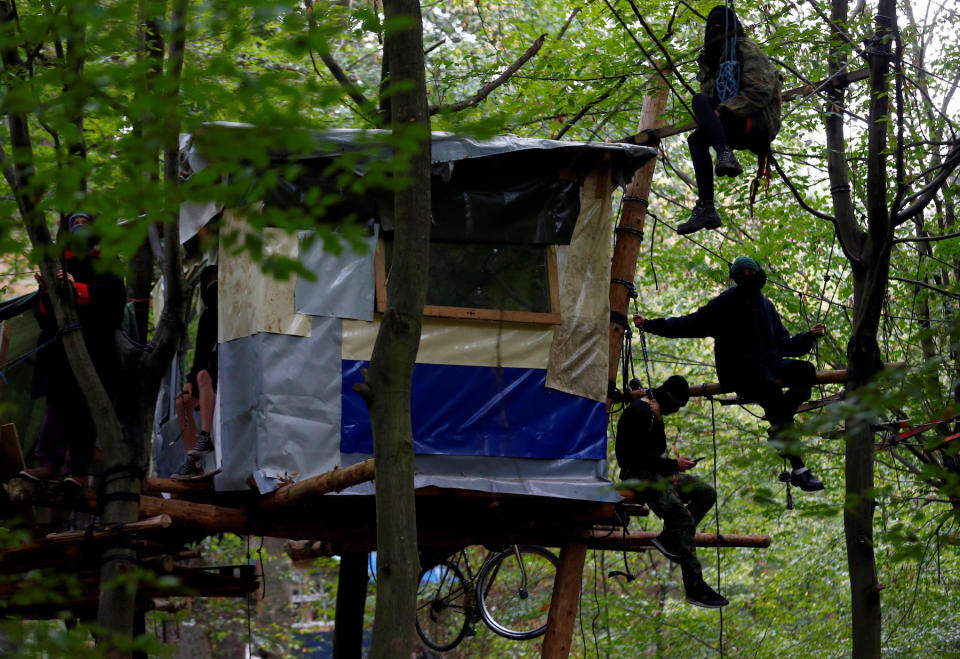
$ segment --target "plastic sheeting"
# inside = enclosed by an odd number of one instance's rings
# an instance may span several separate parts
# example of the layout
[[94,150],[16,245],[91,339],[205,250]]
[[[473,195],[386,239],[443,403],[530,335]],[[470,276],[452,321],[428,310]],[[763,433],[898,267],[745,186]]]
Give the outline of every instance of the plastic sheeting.
[[[515,494],[613,502],[622,499],[606,477],[606,463],[602,460],[549,460],[472,456],[417,455],[415,459],[415,488],[431,486],[508,494]],[[364,483],[344,491],[343,495],[373,495],[375,487],[373,483]],[[343,454],[342,464],[346,466],[371,458],[372,454]]]
[[[429,318],[424,318],[416,363],[447,364],[451,365],[529,368],[546,368],[554,330],[552,326],[534,326],[515,323],[501,323],[477,321],[458,321]],[[380,324],[379,319],[375,322],[343,321],[343,360],[370,360]]]
[[307,339],[264,332],[222,344],[219,349],[220,360],[218,398],[220,409],[219,431],[223,473],[216,478],[216,489],[246,489],[246,481],[255,470],[262,469],[268,477],[299,480],[331,470],[339,464],[341,379],[340,320],[332,318],[314,318],[314,332]]
[[[219,260],[218,296],[219,300],[218,335],[220,343],[262,332],[269,332],[304,337],[311,336],[311,316],[295,313],[295,278],[281,281],[263,273],[260,265],[245,253],[234,255],[221,245]],[[262,234],[264,256],[277,255],[298,259],[299,250],[297,236],[280,229],[266,228]],[[244,233],[250,230],[237,211],[231,209],[224,212],[224,232],[237,234],[241,241]]]
[[[546,458],[604,459],[606,455],[606,404],[545,388],[544,383],[546,372],[541,369],[480,367],[417,363],[414,368],[411,396],[411,419],[416,453]],[[368,411],[362,399],[352,391],[352,385],[362,380],[361,370],[368,366],[368,362],[344,360],[341,438],[341,452],[372,452],[372,438]]]
[[597,169],[588,176],[582,190],[581,211],[566,256],[560,291],[561,325],[557,328],[551,348],[546,383],[548,387],[596,401],[605,401],[607,386],[609,352],[609,284],[610,274],[609,255],[610,243],[609,228],[612,222],[612,210],[609,189],[609,170]]
[[312,282],[298,276],[295,291],[295,310],[299,313],[321,316],[372,321],[375,301],[374,297],[375,285],[374,256],[379,233],[376,227],[374,233],[367,241],[366,253],[358,254],[349,248],[344,248],[339,256],[325,250],[321,240],[316,240],[309,249],[303,249],[304,241],[311,232],[300,232],[300,252],[303,265],[318,277]]

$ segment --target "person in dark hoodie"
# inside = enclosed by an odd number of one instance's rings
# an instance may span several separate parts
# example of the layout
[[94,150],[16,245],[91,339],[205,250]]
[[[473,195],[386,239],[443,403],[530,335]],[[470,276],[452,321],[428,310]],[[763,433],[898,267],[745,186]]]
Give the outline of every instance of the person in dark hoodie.
[[[216,396],[218,365],[218,332],[217,265],[211,265],[203,269],[200,276],[200,292],[204,307],[198,322],[193,364],[182,391],[176,398],[176,409],[183,436],[183,441],[187,454],[184,462],[173,476],[177,479],[197,478],[204,475],[203,456],[214,452],[214,445],[211,434]],[[200,430],[198,435],[193,411],[200,410]]]
[[[705,228],[714,229],[722,225],[714,204],[714,175],[736,177],[743,172],[733,150],[750,150],[762,157],[769,153],[770,145],[780,128],[782,80],[775,67],[754,42],[746,39],[741,23],[731,8],[718,4],[707,16],[703,49],[697,59],[699,65],[698,80],[701,84],[701,92],[693,96],[691,108],[698,126],[687,138],[697,185],[698,199],[689,220],[677,226],[680,234],[690,234]],[[717,156],[715,169],[708,150],[712,146]]]
[[616,438],[616,454],[625,486],[633,485],[639,496],[664,523],[663,531],[652,541],[655,547],[669,559],[680,564],[686,599],[690,603],[707,608],[718,608],[729,604],[728,600],[711,589],[703,579],[702,568],[697,556],[694,539],[697,526],[716,501],[716,492],[710,485],[695,477],[685,473],[697,464],[688,457],[668,458],[662,457],[668,448],[662,416],[677,412],[689,400],[689,385],[682,376],[673,375],[659,388],[630,392],[632,400],[618,420]]
[[[49,295],[50,286],[37,274],[39,293],[34,302],[34,315],[41,329],[34,371],[32,398],[46,398],[46,410],[34,452],[37,468],[20,471],[20,477],[30,480],[61,480],[76,487],[85,485],[95,446],[96,433],[93,420],[80,387],[75,378],[59,336],[59,329]],[[58,289],[70,288],[75,296],[81,332],[88,352],[99,377],[111,398],[115,398],[120,384],[120,363],[114,333],[121,325],[127,296],[122,279],[108,272],[99,272],[94,266],[100,255],[97,239],[91,233],[92,217],[84,213],[75,213],[68,216],[61,225],[59,240],[69,233],[71,244],[83,246],[76,254],[71,247],[63,252],[64,270],[59,272]]]
[[[633,321],[637,327],[651,334],[674,338],[698,338],[713,337],[715,341],[715,362],[718,379],[725,390],[732,390],[748,402],[756,402],[762,407],[770,424],[769,439],[781,446],[781,454],[791,462],[790,483],[806,491],[818,491],[824,489],[822,482],[815,478],[791,442],[786,441],[787,430],[792,426],[796,408],[810,397],[812,385],[816,382],[816,369],[810,362],[788,358],[804,355],[810,351],[827,328],[819,322],[808,331],[791,336],[784,327],[778,312],[761,291],[766,282],[766,275],[757,262],[749,257],[740,256],[730,265],[729,273],[736,285],[728,289],[691,314],[679,317],[648,319],[636,314]],[[779,380],[788,389],[784,390],[775,380]]]

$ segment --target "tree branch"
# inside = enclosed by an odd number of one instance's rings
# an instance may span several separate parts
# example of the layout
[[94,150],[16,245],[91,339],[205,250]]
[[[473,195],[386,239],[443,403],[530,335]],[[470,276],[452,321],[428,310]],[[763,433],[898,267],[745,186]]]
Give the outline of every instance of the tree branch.
[[627,78],[623,76],[618,82],[605,92],[595,99],[587,104],[558,131],[551,139],[558,140],[562,138],[564,134],[578,122],[589,110],[608,98],[609,96],[623,85]]
[[960,165],[960,141],[953,144],[945,159],[937,176],[919,191],[913,195],[915,201],[905,208],[895,213],[896,225],[900,225],[922,211],[946,183],[952,174]]
[[485,99],[490,93],[503,84],[530,59],[535,56],[542,46],[547,35],[543,34],[512,64],[497,78],[483,86],[477,93],[470,97],[453,103],[441,105],[430,105],[427,112],[431,115],[441,112],[458,111],[475,106]]
[[780,175],[786,183],[794,197],[804,210],[818,218],[828,221],[835,226],[837,225],[836,219],[832,216],[811,207],[803,198],[783,169],[776,158],[771,158],[774,165]]
[[960,232],[956,232],[938,236],[923,236],[894,239],[894,244],[902,243],[919,242],[928,243],[960,237]]
[[939,294],[955,299],[960,299],[960,294],[954,293],[921,281],[898,277],[891,275],[889,279],[903,282],[914,286],[926,288]]

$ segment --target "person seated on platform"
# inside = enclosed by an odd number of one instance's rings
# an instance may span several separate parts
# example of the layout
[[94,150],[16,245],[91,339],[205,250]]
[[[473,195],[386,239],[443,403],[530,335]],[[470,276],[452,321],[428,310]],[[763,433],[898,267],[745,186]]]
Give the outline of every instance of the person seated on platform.
[[100,256],[99,240],[91,234],[92,217],[84,213],[73,213],[61,223],[58,241],[69,235],[71,246],[63,251],[65,269],[58,272],[58,282],[52,285],[36,274],[39,295],[35,298],[33,311],[40,329],[32,388],[32,398],[46,397],[46,410],[34,451],[37,467],[20,471],[20,477],[33,481],[62,479],[65,484],[80,487],[85,486],[95,447],[96,429],[84,395],[75,377],[60,337],[60,331],[50,297],[51,287],[61,295],[66,292],[75,296],[81,334],[96,372],[111,399],[118,393],[121,368],[114,333],[121,326],[126,302],[126,292],[121,278],[109,272],[98,272],[94,264]]
[[[719,4],[711,10],[707,18],[703,48],[697,59],[699,70],[697,77],[701,84],[701,92],[693,96],[691,109],[698,127],[687,138],[696,180],[698,198],[689,220],[678,225],[678,234],[690,234],[705,228],[714,230],[723,224],[714,205],[714,175],[736,177],[743,171],[733,151],[747,149],[765,159],[770,151],[770,145],[780,128],[782,83],[778,71],[755,43],[746,39],[741,23],[731,8]],[[709,150],[712,146],[718,158],[714,169]]]
[[618,419],[615,450],[625,487],[633,485],[639,497],[664,523],[663,531],[653,540],[654,546],[667,558],[680,564],[686,598],[689,603],[708,608],[718,608],[729,604],[728,600],[709,587],[704,580],[694,541],[697,526],[716,501],[716,492],[711,486],[686,472],[697,464],[688,457],[668,458],[662,456],[668,448],[662,416],[677,412],[689,400],[689,385],[682,376],[673,375],[659,388],[631,392],[632,400]]
[[827,329],[822,323],[815,324],[809,331],[792,336],[787,332],[775,307],[761,292],[767,277],[757,262],[749,257],[740,256],[730,265],[729,274],[735,284],[691,314],[679,317],[647,319],[638,314],[634,316],[634,324],[640,329],[654,335],[673,338],[698,338],[713,337],[715,341],[715,363],[718,379],[724,390],[733,391],[745,401],[759,403],[769,423],[768,440],[775,442],[781,453],[791,463],[790,483],[808,492],[823,490],[824,486],[806,466],[793,441],[787,439],[797,407],[809,398],[812,386],[816,381],[816,369],[810,362],[786,358],[807,354]]
[[[193,364],[182,391],[176,398],[176,410],[184,444],[187,454],[183,463],[172,477],[178,479],[196,478],[204,475],[203,457],[215,451],[211,434],[216,396],[218,363],[217,266],[211,265],[203,269],[200,278],[201,298],[205,307],[198,322]],[[200,412],[200,430],[198,436],[194,414],[198,408]]]

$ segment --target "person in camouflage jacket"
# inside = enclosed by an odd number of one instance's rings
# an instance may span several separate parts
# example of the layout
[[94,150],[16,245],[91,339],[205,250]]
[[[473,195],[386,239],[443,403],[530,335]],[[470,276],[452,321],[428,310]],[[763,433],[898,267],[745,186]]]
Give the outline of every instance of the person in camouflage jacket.
[[[701,91],[692,98],[692,110],[699,127],[687,137],[697,183],[698,200],[689,220],[677,228],[682,235],[705,229],[716,229],[722,224],[714,205],[714,175],[736,177],[743,171],[733,150],[751,150],[759,156],[765,156],[781,125],[782,81],[776,68],[755,43],[745,38],[742,26],[732,9],[720,4],[709,12],[705,32],[704,47],[697,60],[699,65],[698,80],[701,84]],[[735,95],[721,102],[718,88],[719,73],[724,54],[724,44],[735,43],[739,84]],[[715,169],[709,151],[710,146],[718,153]]]

